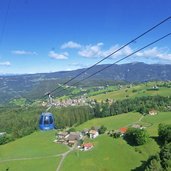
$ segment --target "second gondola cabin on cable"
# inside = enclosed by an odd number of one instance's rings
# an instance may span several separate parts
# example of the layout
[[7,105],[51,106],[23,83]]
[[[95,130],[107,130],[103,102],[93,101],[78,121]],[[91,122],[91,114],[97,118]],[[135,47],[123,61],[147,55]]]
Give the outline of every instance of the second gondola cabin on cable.
[[40,115],[39,124],[39,128],[42,130],[50,130],[55,128],[54,117],[52,113],[45,112],[47,113],[43,113]]

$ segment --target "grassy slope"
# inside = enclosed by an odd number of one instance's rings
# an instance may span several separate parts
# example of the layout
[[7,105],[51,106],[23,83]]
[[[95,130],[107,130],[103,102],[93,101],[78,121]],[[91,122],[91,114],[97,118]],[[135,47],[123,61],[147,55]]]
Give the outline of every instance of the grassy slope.
[[157,115],[153,116],[148,115],[146,116],[142,119],[142,125],[143,123],[143,122],[148,123],[152,124],[151,125],[151,126],[147,128],[148,131],[151,136],[157,136],[158,134],[158,126],[160,123],[171,124],[171,112],[159,112]]
[[[44,171],[48,171],[46,170],[52,171],[56,169],[58,164],[60,160],[60,157],[53,156],[64,152],[68,150],[68,148],[64,145],[52,143],[55,138],[55,131],[53,131],[43,132],[39,131],[10,143],[0,146],[0,170],[5,171],[8,167],[10,171],[40,171],[38,170]],[[2,161],[8,159],[29,158],[33,158],[36,157],[42,157],[42,159],[37,159],[23,160],[13,161],[1,162]]]
[[59,154],[65,151],[67,151],[68,148],[66,146],[58,144],[53,143],[53,141],[55,138],[55,131],[42,132],[40,131],[38,132],[36,132],[30,135],[17,140],[13,142],[9,143],[5,145],[0,146],[0,160],[5,159],[21,158],[26,157],[36,157],[54,155]]
[[[115,91],[104,94],[101,94],[94,96],[89,97],[92,99],[96,99],[97,101],[106,100],[106,98],[118,100],[122,99],[138,97],[143,96],[151,96],[155,95],[168,96],[170,94],[171,88],[161,87],[158,91],[150,90],[152,91],[147,91],[147,89],[152,87],[152,86],[156,84],[154,83],[148,83],[147,86],[144,84],[140,84],[136,86],[130,87],[132,88],[127,88],[123,87],[122,89]],[[133,92],[133,90],[135,90],[138,92]]]
[[[84,171],[111,171],[115,170],[124,171],[128,171],[137,167],[141,165],[141,161],[146,161],[149,155],[152,155],[159,151],[159,147],[153,138],[148,143],[142,146],[136,147],[132,147],[125,142],[122,138],[116,139],[111,138],[107,135],[102,135],[93,140],[89,140],[94,144],[94,148],[91,150],[86,152],[82,152],[77,150],[69,154],[65,160],[63,164],[62,171],[73,171],[77,170]],[[6,162],[0,163],[0,170],[5,170],[8,168],[15,171],[22,171],[23,169],[26,171],[43,171],[48,170],[52,171],[56,169],[60,159],[60,157],[55,157],[50,155],[59,154],[67,150],[67,147],[62,145],[53,143],[55,131],[51,131],[49,132],[36,132],[28,136],[15,141],[10,143],[6,145],[0,146],[0,161],[4,159],[16,158],[25,157],[46,157],[48,158],[39,159],[23,160]],[[137,121],[141,116],[140,114],[136,113],[130,113],[104,118],[91,120],[77,127],[77,130],[81,130],[93,126],[105,125],[109,130],[114,129],[124,126]],[[171,123],[171,112],[162,112],[155,116],[145,116],[142,121],[142,123],[152,123],[153,125],[147,128],[148,131],[151,136],[157,136],[157,128],[159,123]]]
[[6,171],[7,168],[9,168],[9,171],[55,171],[60,160],[60,157],[56,157],[52,158],[41,159],[31,160],[26,160],[14,161],[2,163],[0,163],[0,170],[2,171]]
[[[148,143],[148,150],[142,153],[136,152],[135,148],[128,145],[122,138],[116,139],[114,139],[106,135],[102,135],[92,141],[95,147],[91,150],[86,152],[76,151],[71,153],[65,160],[61,171],[69,171],[67,170],[73,171],[77,170],[82,171],[111,171],[115,170],[124,171],[129,171],[141,165],[141,161],[145,161],[146,160],[148,156],[146,152],[147,151],[151,149],[150,153],[154,153],[159,150],[158,149],[156,143],[152,139],[152,141]],[[156,148],[151,148],[154,147]]]
[[93,126],[99,126],[103,125],[107,127],[108,130],[117,129],[121,127],[125,126],[133,122],[135,122],[142,116],[138,113],[134,113],[130,112],[132,113],[123,114],[109,117],[102,118],[98,118],[90,120],[75,128],[78,130],[83,130],[85,128],[91,128]]
[[[115,170],[124,171],[128,171],[137,167],[140,166],[142,161],[146,161],[149,156],[154,154],[159,151],[159,147],[156,141],[152,138],[151,138],[147,144],[137,147],[133,147],[129,145],[122,139],[114,139],[106,135],[101,135],[97,139],[91,140],[95,146],[91,151],[84,152],[76,151],[70,154],[69,155],[64,162],[62,169],[62,171],[67,171],[68,169],[71,171],[77,170],[84,171],[88,170],[91,171],[104,171],[102,170],[111,171]],[[98,119],[91,120],[76,128],[79,130],[85,127],[90,127],[93,125],[103,124],[109,128],[107,129],[115,129],[135,121],[139,118],[136,113],[132,114],[128,114],[115,116],[113,117]],[[161,123],[171,123],[171,112],[162,112],[155,116],[145,116],[141,123],[145,125],[152,125],[146,129],[152,137],[158,135],[157,134],[158,124]],[[129,115],[132,119],[128,118]],[[124,125],[120,125],[123,123],[124,121]],[[147,123],[153,123],[152,124]]]

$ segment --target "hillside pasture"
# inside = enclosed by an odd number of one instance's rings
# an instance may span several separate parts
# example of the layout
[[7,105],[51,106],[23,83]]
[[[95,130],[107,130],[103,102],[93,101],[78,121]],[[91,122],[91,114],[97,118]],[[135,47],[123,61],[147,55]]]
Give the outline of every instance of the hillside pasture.
[[90,126],[105,125],[109,129],[116,129],[122,126],[130,125],[137,122],[142,125],[147,126],[146,128],[151,138],[150,138],[148,143],[143,145],[134,147],[127,144],[126,141],[121,138],[117,139],[112,138],[107,135],[102,135],[95,139],[89,141],[94,144],[94,148],[87,152],[77,151],[70,153],[66,159],[63,164],[62,171],[66,171],[69,169],[70,171],[79,170],[84,171],[88,170],[93,171],[103,171],[101,170],[114,171],[112,170],[126,171],[133,170],[141,166],[142,162],[147,160],[149,156],[156,154],[160,150],[159,146],[153,137],[157,136],[158,124],[161,123],[171,123],[171,112],[160,112],[154,116],[147,115],[142,118],[142,121],[138,121],[141,115],[137,113],[124,114],[106,118],[95,119],[87,122],[77,127],[78,131],[79,130],[85,127],[89,128]]
[[[138,122],[143,125],[147,126],[147,130],[151,138],[148,143],[140,146],[131,146],[122,138],[115,139],[107,135],[108,134],[101,135],[95,139],[87,139],[86,141],[93,143],[94,147],[89,151],[84,152],[77,149],[70,153],[68,155],[63,162],[60,171],[73,171],[77,170],[82,171],[114,171],[112,170],[126,171],[133,170],[141,166],[142,162],[147,160],[149,156],[154,154],[159,151],[159,146],[153,137],[157,135],[158,123],[171,123],[171,112],[160,112],[154,116],[147,115],[143,117],[138,113],[132,113],[122,114],[104,118],[98,118],[90,120],[76,127],[75,126],[76,130],[82,130],[85,128],[90,128],[93,126],[99,126],[103,125],[107,127],[108,130],[117,129],[121,127],[125,127]],[[7,169],[16,171],[40,171],[38,170],[45,171],[49,170],[51,171],[55,171],[61,159],[61,154],[68,151],[68,147],[64,145],[53,143],[53,141],[55,138],[55,131],[48,131],[46,132],[38,131],[28,136],[27,136],[5,145],[0,145],[0,170],[4,171]],[[139,122],[140,117],[143,119]]]
[[160,123],[167,124],[171,124],[171,112],[158,112],[158,114],[153,116],[149,115],[147,115],[144,117],[140,123],[145,126],[145,125],[149,125],[151,126],[147,127],[148,133],[149,131],[150,136],[158,136],[158,126]]
[[143,84],[128,86],[124,86],[119,90],[115,90],[111,92],[108,92],[96,95],[97,96],[93,96],[89,97],[92,99],[96,99],[98,101],[106,100],[107,98],[109,99],[120,100],[130,98],[132,98],[144,96],[153,96],[155,95],[166,96],[170,95],[171,88],[167,87],[159,87],[159,89],[157,90],[153,90],[152,88],[155,84],[154,82],[150,82],[147,84]]
[[80,131],[84,129],[85,128],[90,128],[94,126],[99,126],[104,125],[108,130],[117,129],[121,127],[129,125],[131,123],[137,122],[141,117],[142,115],[138,113],[134,113],[130,112],[131,113],[117,115],[103,118],[98,118],[92,119],[82,124],[77,127],[76,126],[76,130],[79,130]]
[[0,161],[0,170],[2,171],[6,171],[8,169],[10,171],[55,171],[60,160],[60,157],[51,157],[49,158],[34,159],[24,160],[20,160],[4,162],[2,164]]
[[67,170],[73,171],[77,170],[84,171],[112,171],[116,170],[123,171],[129,171],[141,165],[141,161],[143,161],[147,160],[150,150],[150,154],[153,154],[159,150],[157,145],[155,141],[151,140],[146,147],[146,152],[142,151],[143,147],[137,150],[136,148],[129,145],[122,138],[116,139],[112,138],[107,135],[102,135],[91,141],[94,145],[93,149],[89,151],[85,152],[81,151],[78,150],[73,152],[68,155],[63,164],[61,171],[69,171]]
[[0,146],[0,160],[5,159],[27,158],[34,157],[42,157],[46,156],[55,155],[62,153],[68,150],[68,148],[64,145],[54,143],[53,141],[55,138],[55,131],[49,131],[45,132],[41,131],[39,131],[30,135],[19,139],[10,143]]

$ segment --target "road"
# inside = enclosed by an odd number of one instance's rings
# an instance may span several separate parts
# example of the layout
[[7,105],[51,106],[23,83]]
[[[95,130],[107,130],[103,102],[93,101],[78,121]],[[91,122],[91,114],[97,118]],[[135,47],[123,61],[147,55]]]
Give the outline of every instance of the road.
[[70,150],[62,154],[62,158],[56,170],[56,171],[60,171],[60,169],[64,160],[69,153],[75,149],[76,145],[76,142],[71,149],[70,147]]

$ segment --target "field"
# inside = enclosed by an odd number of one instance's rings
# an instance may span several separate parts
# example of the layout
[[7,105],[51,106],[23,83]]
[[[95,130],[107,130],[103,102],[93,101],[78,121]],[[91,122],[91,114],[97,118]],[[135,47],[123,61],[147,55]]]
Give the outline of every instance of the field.
[[[136,151],[134,147],[129,146],[124,140],[120,138],[118,139],[114,139],[106,135],[102,135],[93,140],[92,143],[94,144],[94,148],[92,150],[85,152],[77,151],[70,153],[64,162],[61,171],[69,171],[67,170],[73,171],[77,170],[86,171],[112,171],[116,170],[123,171],[129,171],[141,165],[141,161],[143,161],[147,159],[148,155],[146,152],[141,153]],[[156,142],[154,140],[150,140],[152,141],[148,143],[148,150],[152,149],[152,147],[156,147],[150,151],[151,154],[156,152],[158,149]]]
[[[171,112],[162,112],[154,116],[145,116],[140,122],[141,124],[150,126],[146,128],[151,136],[150,141],[146,144],[141,146],[135,147],[129,146],[123,138],[115,139],[110,137],[106,134],[100,136],[92,140],[87,140],[93,143],[94,147],[90,151],[84,152],[77,150],[75,150],[68,154],[64,161],[63,160],[61,171],[73,171],[77,170],[82,171],[111,171],[116,170],[123,171],[127,171],[135,169],[141,165],[143,161],[146,161],[149,156],[154,154],[159,150],[159,146],[153,137],[157,136],[157,129],[159,123],[171,123]],[[0,146],[0,171],[6,171],[7,168],[10,171],[40,171],[38,170],[45,171],[54,171],[56,170],[61,159],[61,154],[66,152],[69,148],[64,145],[56,144],[52,142],[55,138],[55,131],[45,132],[38,131],[30,135],[17,140],[8,144]],[[96,126],[105,125],[109,130],[113,129],[117,129],[124,126],[127,126],[133,123],[138,122],[142,115],[135,113],[129,113],[103,118],[91,120],[75,128],[78,130],[81,130],[85,128],[89,128],[92,126]]]
[[[144,125],[150,126],[146,128],[151,137],[148,143],[144,145],[136,147],[133,147],[127,144],[122,138],[116,139],[111,138],[107,135],[100,136],[92,141],[94,147],[92,150],[85,152],[76,151],[69,154],[65,160],[63,164],[62,171],[67,171],[68,169],[71,171],[77,170],[86,171],[111,171],[116,170],[123,171],[127,171],[135,169],[142,164],[142,161],[146,161],[149,156],[154,154],[159,151],[159,146],[155,140],[155,136],[157,136],[158,123],[171,123],[171,112],[162,112],[155,116],[145,116],[140,123]],[[124,115],[120,115],[112,117],[99,119],[91,120],[76,128],[81,129],[85,126],[87,127],[91,126],[96,123],[96,125],[101,125],[101,124],[105,125],[109,129],[115,129],[120,127],[122,120],[127,120],[130,124],[135,121],[139,118],[137,113],[126,114],[124,118]],[[132,115],[132,121],[128,119],[128,115]],[[122,126],[126,126],[125,122]]]
[[[170,95],[171,88],[165,87],[160,86],[158,90],[148,90],[150,89],[157,83],[153,82],[150,82],[147,84],[143,84],[128,86],[123,86],[120,90],[109,92],[104,93],[96,95],[97,96],[93,96],[89,97],[92,99],[96,99],[98,101],[106,100],[106,98],[111,99],[119,100],[129,98],[139,97],[144,96],[150,96],[157,95],[166,96]],[[161,82],[159,85],[162,84]]]
[[131,123],[135,122],[143,116],[138,113],[131,113],[133,112],[125,114],[124,114],[113,116],[103,118],[99,118],[93,119],[84,123],[77,127],[75,128],[78,130],[83,130],[85,128],[91,128],[93,126],[99,126],[103,125],[107,127],[108,130],[117,129],[121,127],[125,126]]
[[146,129],[148,130],[148,131],[151,136],[157,136],[158,134],[158,124],[160,123],[171,124],[171,112],[160,112],[160,113],[154,116],[147,115],[147,116],[142,119],[142,124],[150,123],[146,125],[152,125]]
[[67,147],[63,145],[52,143],[55,138],[55,131],[53,131],[43,132],[39,131],[10,143],[0,146],[0,171],[5,171],[6,168],[11,168],[8,170],[19,171],[23,171],[23,167],[25,171],[29,170],[36,171],[42,170],[41,171],[53,170],[57,167],[58,163],[60,160],[60,156],[57,156],[60,154],[68,150],[68,147]]
[[60,157],[53,157],[49,158],[37,159],[24,160],[12,161],[1,163],[0,164],[0,170],[2,171],[6,171],[8,169],[10,171],[53,171],[53,170],[55,171],[60,160]]

